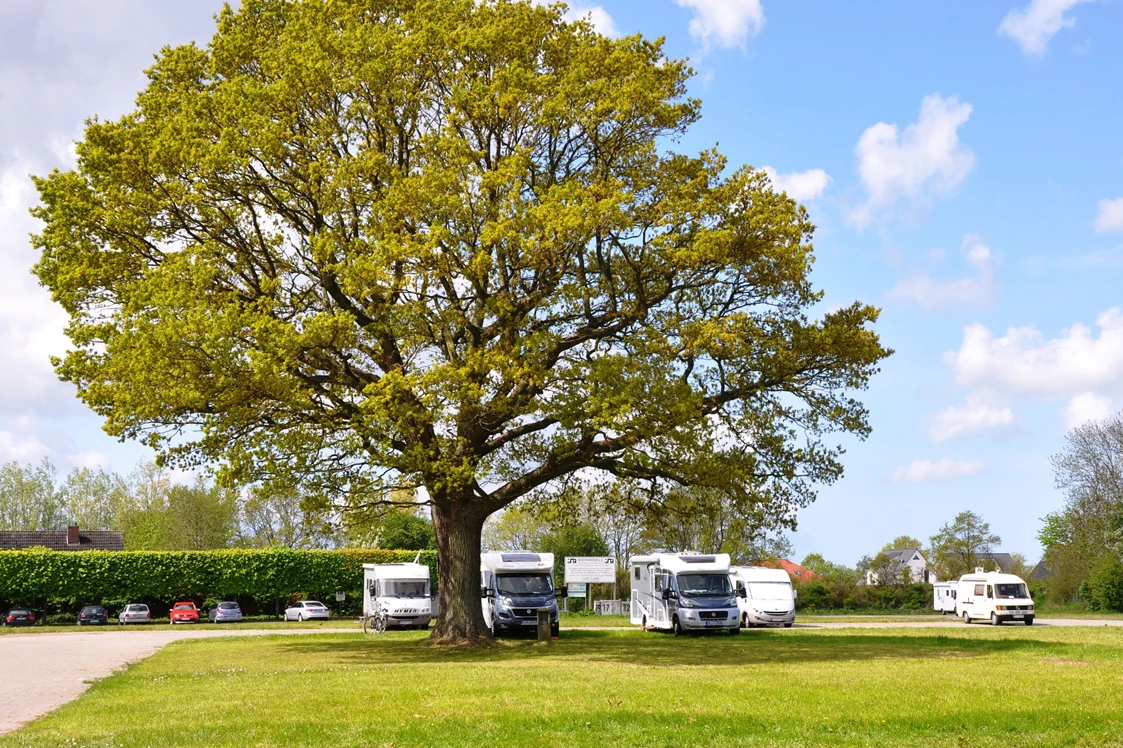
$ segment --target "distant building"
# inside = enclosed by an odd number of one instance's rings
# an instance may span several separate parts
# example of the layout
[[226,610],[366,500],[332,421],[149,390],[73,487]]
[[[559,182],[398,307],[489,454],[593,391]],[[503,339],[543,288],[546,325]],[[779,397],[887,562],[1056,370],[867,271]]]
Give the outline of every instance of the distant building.
[[976,559],[978,564],[986,569],[1006,573],[1010,573],[1014,566],[1014,562],[1011,554],[998,552],[994,553],[988,552],[976,554]]
[[820,576],[808,569],[786,559],[776,559],[772,560],[761,560],[758,565],[770,568],[780,568],[787,572],[794,582],[804,582],[816,579]]
[[[938,581],[935,574],[918,548],[888,550],[883,552],[890,559],[891,567],[898,570],[903,581],[907,583],[934,583]],[[865,582],[870,585],[879,584],[877,574],[867,570]]]
[[78,526],[72,525],[65,531],[0,531],[0,551],[11,550],[21,550],[36,547],[44,547],[51,550],[62,551],[80,551],[95,550],[124,551],[123,532],[114,530],[80,530]]

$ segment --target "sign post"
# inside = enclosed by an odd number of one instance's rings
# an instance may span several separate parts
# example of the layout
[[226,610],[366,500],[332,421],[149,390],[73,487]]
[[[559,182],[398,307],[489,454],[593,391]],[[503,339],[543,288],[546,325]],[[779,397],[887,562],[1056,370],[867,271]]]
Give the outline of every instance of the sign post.
[[[573,584],[589,585],[595,583],[616,583],[616,560],[612,557],[565,557],[565,567],[564,580],[567,586]],[[588,586],[587,591],[586,604],[589,609],[593,609],[592,589]]]

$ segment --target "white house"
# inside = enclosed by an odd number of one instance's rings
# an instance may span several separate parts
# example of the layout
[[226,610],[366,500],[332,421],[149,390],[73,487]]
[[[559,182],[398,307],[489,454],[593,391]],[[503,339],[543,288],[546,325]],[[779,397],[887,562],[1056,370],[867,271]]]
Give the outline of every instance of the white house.
[[[902,579],[907,582],[920,583],[934,583],[938,581],[934,572],[931,568],[919,549],[912,548],[883,551],[889,558],[892,564],[901,571]],[[866,578],[866,583],[872,585],[878,584],[877,574],[871,571],[867,571]]]

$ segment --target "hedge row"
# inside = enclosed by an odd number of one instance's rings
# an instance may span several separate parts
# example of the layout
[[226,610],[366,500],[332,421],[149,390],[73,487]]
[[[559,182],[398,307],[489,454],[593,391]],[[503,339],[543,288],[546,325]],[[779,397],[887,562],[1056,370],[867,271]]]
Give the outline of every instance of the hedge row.
[[933,608],[933,588],[931,584],[922,583],[902,585],[853,585],[841,582],[825,581],[813,581],[800,584],[797,588],[799,592],[796,602],[796,609],[803,611],[921,610]]
[[[362,589],[363,563],[411,562],[418,552],[379,549],[317,550],[230,550],[167,552],[139,551],[111,552],[95,551],[71,552],[34,549],[23,551],[0,551],[0,599],[27,601],[46,598],[187,599],[208,596],[223,597],[282,598],[301,593],[323,594],[341,590],[352,594]],[[436,579],[436,551],[421,551],[421,562],[429,565],[434,583]]]

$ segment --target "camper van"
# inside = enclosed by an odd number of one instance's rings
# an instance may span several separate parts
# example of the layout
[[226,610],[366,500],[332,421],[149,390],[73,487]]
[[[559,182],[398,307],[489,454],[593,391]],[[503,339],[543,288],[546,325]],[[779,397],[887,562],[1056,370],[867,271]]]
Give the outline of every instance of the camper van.
[[958,582],[954,581],[948,581],[946,582],[935,582],[933,585],[933,604],[934,610],[941,612],[941,616],[950,613],[956,614],[956,602]]
[[507,552],[488,552],[481,554],[482,603],[485,621],[496,638],[503,631],[525,630],[532,631],[537,624],[537,612],[540,607],[548,608],[551,616],[551,635],[557,637],[559,633],[558,597],[565,597],[565,589],[557,590],[554,583],[554,555],[549,553],[537,553],[529,551],[511,551]]
[[629,562],[631,589],[630,622],[648,628],[672,630],[677,636],[688,630],[726,630],[734,634],[740,633],[739,608],[729,576],[731,559],[728,554],[662,553],[632,557]]
[[1015,575],[996,572],[985,572],[978,567],[974,573],[962,576],[958,581],[956,593],[957,613],[966,625],[977,620],[989,621],[994,626],[1008,621],[1023,622],[1027,625],[1032,625],[1035,613],[1034,604],[1024,580]]
[[387,626],[405,628],[427,628],[436,610],[436,602],[430,589],[430,569],[426,564],[414,563],[364,564],[363,619],[377,613],[380,609],[385,611]]
[[795,622],[795,592],[792,587],[791,580],[786,570],[763,567],[735,567],[730,567],[730,577],[739,606],[741,626],[747,628],[763,625],[782,625],[790,628]]

